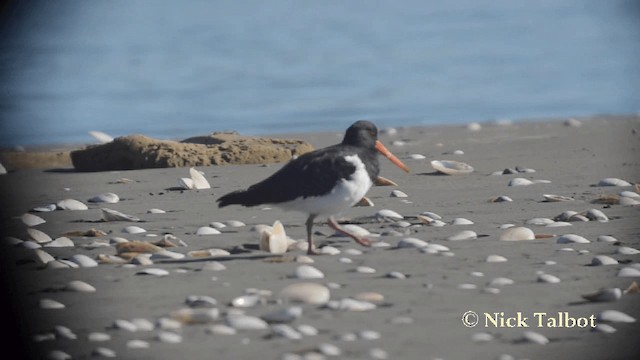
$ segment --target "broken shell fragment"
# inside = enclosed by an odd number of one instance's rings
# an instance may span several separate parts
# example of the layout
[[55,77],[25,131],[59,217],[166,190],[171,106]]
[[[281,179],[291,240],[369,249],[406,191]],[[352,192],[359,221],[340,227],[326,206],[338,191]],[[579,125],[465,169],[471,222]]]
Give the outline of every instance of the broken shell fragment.
[[282,254],[286,252],[289,245],[283,225],[280,221],[276,220],[271,228],[265,228],[261,233],[259,249],[274,254]]
[[101,208],[102,215],[102,219],[106,222],[115,221],[122,221],[139,222],[142,220],[132,215],[125,214],[121,212],[107,208]]
[[193,189],[199,190],[202,189],[210,189],[211,187],[209,183],[206,179],[201,172],[192,167],[189,171],[191,178],[193,182]]
[[546,202],[556,202],[569,201],[573,201],[576,199],[566,196],[557,195],[549,194],[543,194],[543,198],[544,197]]
[[449,160],[431,160],[431,166],[436,170],[442,173],[449,175],[465,175],[470,173],[474,171],[473,167],[465,163],[457,161]]

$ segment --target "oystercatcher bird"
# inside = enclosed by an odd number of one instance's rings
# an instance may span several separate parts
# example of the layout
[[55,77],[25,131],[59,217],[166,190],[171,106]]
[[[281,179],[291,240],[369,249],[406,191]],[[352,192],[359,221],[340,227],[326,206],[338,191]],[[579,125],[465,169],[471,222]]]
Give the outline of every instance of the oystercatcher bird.
[[317,254],[314,245],[312,229],[316,216],[328,216],[328,223],[331,228],[347,235],[363,246],[371,246],[371,241],[344,229],[335,221],[335,215],[351,207],[361,200],[373,184],[379,173],[379,165],[377,157],[377,150],[406,172],[411,171],[377,139],[377,127],[369,121],[357,121],[348,128],[341,143],[304,154],[288,163],[275,173],[264,180],[251,186],[247,189],[232,192],[223,196],[217,200],[219,207],[235,204],[249,207],[264,204],[271,204],[287,210],[295,210],[309,214],[306,225],[309,254]]

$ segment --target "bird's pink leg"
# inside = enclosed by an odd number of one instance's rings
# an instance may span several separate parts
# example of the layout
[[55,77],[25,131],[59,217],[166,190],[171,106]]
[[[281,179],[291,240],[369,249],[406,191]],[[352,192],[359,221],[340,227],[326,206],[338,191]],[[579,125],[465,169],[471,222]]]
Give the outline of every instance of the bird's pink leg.
[[350,237],[360,244],[360,245],[369,247],[372,243],[370,240],[359,236],[346,230],[343,228],[338,224],[333,216],[329,216],[328,223],[331,228],[344,234]]

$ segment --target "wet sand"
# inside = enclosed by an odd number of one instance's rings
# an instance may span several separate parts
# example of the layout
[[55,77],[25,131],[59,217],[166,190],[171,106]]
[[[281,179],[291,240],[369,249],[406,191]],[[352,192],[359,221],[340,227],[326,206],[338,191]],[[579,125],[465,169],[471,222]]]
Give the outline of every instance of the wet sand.
[[[533,314],[567,312],[573,318],[587,318],[609,308],[640,318],[640,294],[627,294],[615,302],[585,302],[581,295],[603,288],[626,288],[639,277],[617,277],[620,268],[637,266],[640,256],[616,253],[623,246],[640,249],[640,207],[592,203],[601,196],[635,188],[595,186],[602,178],[621,178],[635,185],[640,179],[640,117],[606,117],[581,120],[579,127],[565,125],[563,119],[505,125],[484,124],[479,132],[458,126],[399,128],[394,136],[383,132],[379,138],[414,171],[407,175],[381,157],[381,175],[396,181],[397,187],[373,187],[368,194],[375,207],[355,207],[341,214],[342,219],[383,235],[374,239],[391,244],[386,248],[364,248],[346,238],[334,236],[328,225],[318,222],[316,242],[342,250],[342,254],[316,256],[312,265],[324,273],[324,279],[300,280],[291,277],[299,262],[267,262],[256,247],[260,238],[252,226],[282,221],[290,238],[305,239],[304,214],[273,209],[232,207],[218,209],[214,201],[224,193],[246,187],[273,173],[280,165],[235,165],[200,167],[213,188],[205,190],[175,191],[179,178],[189,176],[186,168],[84,173],[63,170],[22,169],[0,176],[5,234],[26,241],[26,227],[18,217],[33,208],[71,198],[87,203],[90,210],[35,213],[47,222],[33,227],[55,238],[76,230],[100,229],[108,235],[98,238],[71,236],[75,247],[42,248],[57,259],[68,259],[75,255],[117,254],[114,247],[85,248],[90,243],[121,237],[131,240],[156,241],[151,235],[173,234],[189,246],[169,249],[184,254],[192,250],[222,248],[237,254],[219,260],[227,269],[219,271],[202,270],[206,262],[157,262],[149,267],[169,270],[169,276],[135,275],[146,266],[103,264],[93,268],[43,269],[31,260],[33,251],[8,242],[2,246],[2,271],[6,279],[4,300],[18,322],[8,330],[27,345],[30,353],[42,355],[58,349],[76,358],[90,358],[97,347],[106,347],[124,359],[280,359],[286,354],[308,355],[322,343],[334,344],[342,352],[337,358],[361,359],[380,358],[397,359],[497,359],[506,353],[516,359],[556,358],[625,359],[639,354],[637,339],[640,323],[608,323],[618,331],[608,334],[587,328],[539,327]],[[289,325],[309,324],[319,333],[296,340],[273,336],[271,330],[240,330],[234,335],[209,334],[207,327],[224,321],[226,314],[235,310],[228,304],[250,287],[274,292],[265,304],[241,310],[258,317],[289,305],[278,301],[278,292],[287,285],[301,281],[332,283],[331,300],[347,299],[367,290],[384,295],[384,301],[372,310],[361,312],[329,309],[323,306],[302,304],[303,315]],[[144,318],[154,322],[183,307],[188,295],[208,295],[216,299],[221,318],[212,324],[186,325],[171,331],[183,335],[180,344],[162,343],[155,338],[161,329],[131,332],[111,327],[116,319]],[[552,228],[524,223],[532,218],[552,218],[569,209],[580,212],[599,208],[610,221],[571,222],[571,226]],[[537,234],[555,236],[530,241],[500,242],[502,224],[526,225]],[[435,173],[429,162],[435,159],[460,160],[476,168],[470,175],[448,176]],[[485,314],[501,313],[526,316],[529,328],[485,326]],[[450,253],[426,254],[414,248],[396,249],[397,243],[408,236],[450,248]],[[340,141],[341,133],[291,134],[320,148]],[[215,221],[224,222],[231,220],[243,221],[247,226],[222,228],[220,235],[198,236],[196,230]],[[101,221],[101,206],[141,218],[141,223]],[[403,215],[412,226],[403,229],[392,221],[376,221],[375,213],[386,208]],[[98,289],[94,294],[60,291],[71,280],[83,280]],[[447,225],[440,227],[422,225],[415,216],[427,210],[439,214]],[[73,340],[59,335],[54,339],[35,341],[34,336],[50,334],[58,325],[67,326],[78,338]],[[86,200],[103,192],[115,192],[122,200],[115,204],[92,204]],[[577,234],[592,242],[584,244],[557,244],[558,235]],[[551,341],[545,345],[523,341],[523,331],[537,331]],[[589,266],[595,255],[608,255],[620,261],[617,265]],[[467,328],[460,319],[466,311],[479,313],[480,324]],[[491,173],[520,165],[536,172],[497,176]],[[451,241],[447,238],[466,229],[478,233],[476,240]],[[515,177],[551,181],[527,186],[507,186]],[[46,297],[67,305],[64,309],[41,309],[38,303]],[[544,202],[543,193],[574,197],[570,202]],[[537,282],[539,271],[554,275],[562,280],[557,284]],[[112,336],[108,342],[88,341],[88,333],[103,332]],[[126,343],[134,338],[149,342],[148,349],[130,349]],[[147,229],[147,234],[131,235],[121,231],[131,224]],[[512,285],[488,286],[498,276],[512,279]],[[494,254],[508,258],[506,262],[486,263],[487,256]],[[596,241],[602,234],[616,237],[618,244]],[[380,334],[376,340],[358,335],[368,329]],[[455,218],[470,219],[473,225],[450,225]],[[490,199],[504,194],[514,201],[493,203]],[[354,272],[359,265],[376,269],[372,274]],[[407,198],[390,197],[391,190],[405,191]],[[406,275],[406,279],[388,278],[387,274],[395,271]],[[409,154],[424,154],[424,160],[410,160]],[[164,209],[164,214],[147,214],[150,208]],[[362,255],[349,255],[348,249],[363,250]],[[123,177],[133,181],[117,183]],[[302,250],[286,254],[303,255]]]

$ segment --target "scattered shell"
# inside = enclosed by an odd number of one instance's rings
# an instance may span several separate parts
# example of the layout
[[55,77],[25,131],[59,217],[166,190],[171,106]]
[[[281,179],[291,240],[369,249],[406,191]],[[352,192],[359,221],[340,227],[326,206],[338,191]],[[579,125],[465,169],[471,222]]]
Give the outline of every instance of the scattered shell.
[[26,230],[30,238],[36,242],[41,244],[42,243],[47,243],[52,241],[52,238],[48,235],[42,231],[35,229],[31,228],[27,228]]
[[114,139],[113,137],[101,131],[93,130],[92,130],[88,132],[88,133],[101,144],[105,144],[113,141]]
[[408,196],[407,194],[399,190],[393,190],[390,195],[391,197],[402,198],[407,198]]
[[600,242],[604,242],[614,244],[614,243],[618,243],[618,241],[615,237],[607,235],[600,235],[602,236],[598,236],[597,241]]
[[85,282],[78,280],[75,280],[71,281],[65,285],[64,290],[69,291],[75,292],[90,293],[96,292],[96,288],[89,284]]
[[421,248],[427,246],[428,244],[427,242],[416,238],[414,238],[408,237],[410,238],[405,238],[399,241],[397,245],[398,248]]
[[61,209],[62,210],[70,210],[75,211],[88,210],[88,206],[85,204],[77,200],[73,199],[66,199],[59,201],[57,204],[57,208]]
[[376,292],[362,292],[355,295],[354,299],[362,301],[364,301],[376,304],[380,304],[384,302],[384,295],[381,294]]
[[156,339],[161,342],[164,343],[172,344],[181,343],[182,341],[182,336],[179,334],[173,332],[167,331],[159,331],[156,335]]
[[547,202],[557,202],[570,201],[574,201],[575,199],[570,197],[558,195],[548,194],[543,194],[543,196]]
[[212,326],[207,329],[208,332],[215,335],[234,335],[238,332],[233,327],[226,325],[222,324],[218,324]]
[[354,207],[370,207],[374,206],[374,204],[369,198],[365,197],[363,197],[359,202],[354,205]]
[[640,250],[634,248],[623,246],[619,247],[618,247],[616,251],[617,254],[626,255],[633,255],[640,254]]
[[202,189],[210,189],[211,187],[209,183],[206,179],[201,172],[192,167],[189,170],[190,175],[193,182],[193,189],[199,190]]
[[47,205],[41,206],[33,208],[32,211],[39,212],[50,212],[56,210],[57,208],[56,204],[49,204]]
[[604,302],[615,301],[621,298],[622,294],[622,290],[618,288],[604,288],[606,289],[601,289],[593,293],[582,295],[584,299],[594,302]]
[[166,211],[161,209],[156,208],[152,208],[147,210],[147,213],[154,214],[162,214],[166,213]]
[[309,265],[301,265],[296,268],[296,269],[293,275],[293,277],[301,279],[317,279],[324,278],[324,274],[321,271],[314,267]]
[[474,171],[473,167],[465,163],[457,161],[449,160],[431,160],[431,166],[436,170],[442,173],[449,175],[465,175],[470,173]]
[[342,252],[338,249],[332,246],[331,246],[328,245],[321,248],[320,251],[321,254],[330,255],[337,255],[341,253]]
[[493,340],[494,338],[494,336],[492,334],[484,332],[477,332],[479,333],[474,333],[471,338],[473,342],[489,342]]
[[542,273],[543,274],[539,274],[537,280],[538,282],[551,283],[557,283],[561,282],[560,278],[550,274]]
[[44,245],[44,247],[73,247],[75,246],[74,242],[70,239],[66,237],[60,237]]
[[302,339],[302,334],[288,325],[284,324],[277,324],[271,326],[271,330],[274,335],[283,337],[287,339],[293,340],[297,340]]
[[338,301],[332,301],[327,304],[328,307],[334,310],[350,311],[357,312],[367,311],[375,309],[377,307],[375,304],[365,301],[357,300],[350,298],[345,298]]
[[306,336],[314,336],[318,335],[319,331],[314,327],[310,325],[304,324],[297,326],[297,330],[302,334]]
[[43,309],[61,309],[65,308],[65,305],[57,301],[52,299],[44,298],[39,301],[39,307]]
[[136,275],[148,275],[161,276],[165,276],[169,275],[169,271],[163,269],[157,268],[146,268],[136,272]]
[[513,199],[507,196],[500,196],[490,199],[490,202],[498,203],[501,202],[513,202]]
[[492,287],[499,286],[511,285],[515,283],[514,282],[512,279],[504,277],[497,277],[490,281],[488,285]]
[[354,270],[359,273],[371,274],[376,272],[376,270],[374,268],[366,266],[359,266]]
[[592,331],[606,333],[615,333],[617,330],[612,326],[608,324],[604,323],[598,323],[600,324],[596,324]]
[[116,221],[124,221],[139,222],[142,220],[132,215],[125,214],[121,212],[107,208],[101,208],[102,218],[105,222]]
[[169,318],[165,317],[163,317],[156,320],[156,324],[158,329],[167,330],[178,331],[183,328],[182,327],[182,323],[174,319]]
[[199,228],[198,228],[196,232],[196,235],[202,236],[207,235],[215,235],[220,234],[222,233],[218,230],[208,226],[203,226]]
[[604,310],[597,315],[597,319],[600,321],[609,322],[613,322],[632,323],[636,321],[635,318],[627,314],[617,310]]
[[97,357],[113,358],[116,357],[116,353],[114,350],[104,347],[98,347],[94,349],[93,349],[91,353],[92,356]]
[[406,275],[400,272],[396,271],[392,271],[385,275],[389,278],[398,279],[406,279],[407,277]]
[[404,217],[396,212],[392,210],[386,209],[381,209],[383,210],[379,210],[376,214],[376,217],[381,220],[400,220],[404,219]]
[[107,192],[108,193],[103,193],[95,196],[89,199],[88,202],[97,203],[109,203],[113,204],[119,202],[120,200],[119,196],[115,193]]
[[289,244],[284,228],[282,224],[279,220],[276,220],[271,228],[266,228],[261,232],[260,245],[260,250],[266,251],[270,253],[277,254],[282,254],[286,252],[288,248]]
[[583,237],[575,234],[566,234],[561,236],[557,239],[557,243],[559,244],[580,243],[590,243],[590,241]]
[[184,324],[205,324],[213,322],[217,320],[220,312],[217,308],[183,308],[178,310],[174,311],[170,314],[171,318],[180,322]]
[[127,348],[132,349],[146,349],[150,347],[150,346],[149,342],[142,340],[138,339],[135,339],[127,341],[126,346]]
[[535,240],[535,236],[534,232],[530,229],[525,227],[514,227],[506,229],[501,235],[499,239],[502,241],[520,241]]
[[269,324],[280,323],[289,323],[294,321],[298,319],[302,316],[303,312],[303,307],[295,306],[285,308],[273,311],[260,317]]
[[411,154],[407,156],[407,159],[414,160],[421,160],[426,159],[426,156],[425,156],[421,154]]
[[336,346],[332,344],[327,343],[323,343],[319,345],[318,346],[318,350],[319,350],[321,354],[328,356],[336,357],[342,355],[342,351]]
[[597,185],[598,186],[632,186],[632,184],[624,180],[617,178],[607,178],[600,180]]
[[638,192],[630,191],[623,191],[618,194],[623,197],[624,197],[640,199],[640,194],[636,193]]
[[[364,237],[371,235],[371,233],[366,229],[360,226],[353,224],[346,224],[341,226],[343,229],[351,233],[359,236]],[[337,237],[338,236],[347,236],[343,234],[345,233],[340,232],[336,232]]]
[[194,183],[192,179],[190,178],[179,178],[178,181],[179,187],[183,189],[188,190],[194,189]]
[[51,262],[55,261],[55,258],[45,251],[40,249],[34,249],[32,254],[32,258],[39,266],[43,266]]
[[375,186],[398,186],[398,184],[391,180],[382,176],[378,176],[375,181]]
[[452,225],[473,225],[474,223],[474,222],[465,218],[456,218],[452,221]]
[[227,316],[225,320],[227,325],[237,330],[260,330],[268,328],[268,323],[260,318],[252,316],[237,314],[233,314]]
[[617,274],[618,277],[640,277],[640,269],[633,267],[628,266],[628,267],[621,268]]
[[507,262],[508,260],[506,257],[499,255],[492,254],[492,255],[487,256],[486,261],[488,263],[494,263],[503,262]]
[[627,206],[635,206],[640,205],[640,201],[636,200],[632,198],[624,197],[623,196],[620,200],[620,205]]
[[136,226],[128,226],[123,229],[124,234],[125,233],[132,234],[136,234],[145,233],[146,231],[146,230],[140,227]]
[[67,353],[60,350],[51,350],[47,355],[47,359],[50,360],[68,360],[72,359],[71,355],[67,354]]
[[209,296],[203,295],[190,295],[186,298],[185,302],[188,306],[193,308],[206,307],[212,307],[217,306],[217,300]]
[[523,337],[525,341],[531,342],[536,344],[543,345],[549,343],[549,339],[543,335],[539,333],[531,331],[524,331],[523,333]]
[[330,290],[325,286],[320,284],[307,282],[302,282],[300,283],[295,283],[287,286],[280,292],[279,297],[292,302],[303,302],[303,303],[319,305],[327,303],[330,298]]
[[101,342],[110,341],[111,339],[111,335],[101,332],[92,332],[87,335],[87,339],[90,341],[95,342]]
[[605,255],[596,255],[592,260],[591,265],[595,266],[610,265],[617,265],[618,261],[615,259]]
[[523,178],[514,178],[509,181],[508,186],[526,186],[534,184],[534,182],[530,180]]
[[609,218],[601,211],[597,209],[589,209],[591,210],[587,211],[586,216],[589,220],[601,222],[608,222]]
[[47,222],[46,221],[46,220],[36,215],[35,215],[28,213],[26,213],[21,216],[21,221],[26,225],[30,227],[39,225]]
[[95,260],[83,254],[75,254],[69,258],[70,261],[78,265],[79,267],[84,268],[96,267],[98,264]]
[[529,220],[528,221],[527,219],[526,224],[531,225],[548,225],[554,223],[554,220],[547,218],[534,218]]
[[465,230],[447,238],[447,239],[451,241],[455,241],[470,240],[477,239],[477,233],[473,231],[469,230]]
[[244,295],[234,298],[231,302],[231,306],[238,308],[248,308],[253,307],[259,304],[265,303],[266,301],[265,297],[258,294],[248,294]]

